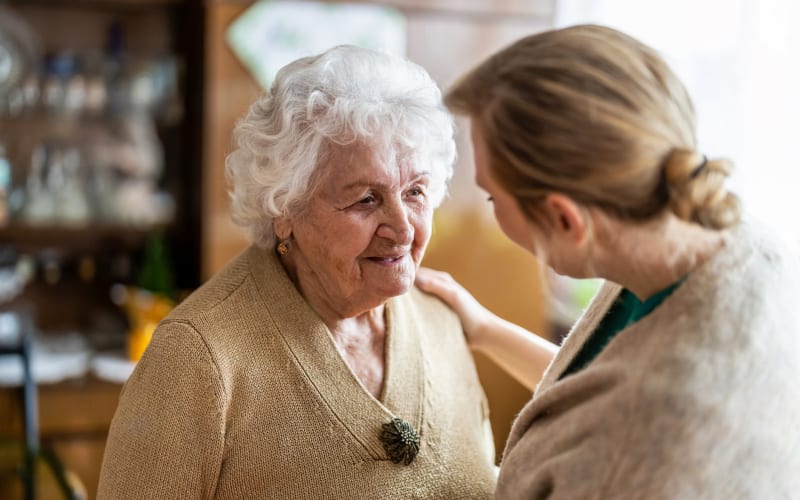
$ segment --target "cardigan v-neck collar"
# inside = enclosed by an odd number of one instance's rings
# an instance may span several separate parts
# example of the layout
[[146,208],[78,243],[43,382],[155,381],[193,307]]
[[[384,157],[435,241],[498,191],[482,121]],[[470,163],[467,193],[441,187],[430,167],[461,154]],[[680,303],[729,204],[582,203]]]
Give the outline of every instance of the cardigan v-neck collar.
[[293,358],[304,375],[309,385],[356,441],[360,443],[371,459],[389,460],[380,440],[381,425],[398,416],[413,425],[423,438],[425,370],[420,341],[420,330],[423,324],[414,314],[406,296],[394,298],[386,304],[387,336],[383,387],[380,401],[367,391],[347,364],[337,348],[328,328],[300,294],[273,253],[253,246],[248,252],[249,267],[264,301],[264,311],[275,325]]
[[622,289],[620,285],[607,281],[605,281],[581,317],[572,328],[570,332],[564,340],[555,357],[544,373],[540,382],[537,386],[533,395],[537,395],[557,382],[562,374],[567,368],[590,336],[596,329],[607,311],[613,304]]

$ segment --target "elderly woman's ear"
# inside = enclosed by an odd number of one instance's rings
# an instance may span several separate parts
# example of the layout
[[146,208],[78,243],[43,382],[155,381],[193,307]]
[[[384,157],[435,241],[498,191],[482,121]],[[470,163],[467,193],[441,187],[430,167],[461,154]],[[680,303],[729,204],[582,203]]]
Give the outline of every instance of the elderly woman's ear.
[[275,234],[278,241],[282,241],[287,240],[291,236],[292,230],[291,221],[286,217],[278,217],[273,220]]

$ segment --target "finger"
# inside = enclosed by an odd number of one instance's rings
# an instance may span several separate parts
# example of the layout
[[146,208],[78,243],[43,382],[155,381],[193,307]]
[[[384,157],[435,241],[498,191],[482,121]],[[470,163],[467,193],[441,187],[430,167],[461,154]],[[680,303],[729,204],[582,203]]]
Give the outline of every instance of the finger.
[[445,283],[449,280],[452,281],[452,278],[450,278],[449,274],[441,271],[437,271],[429,268],[420,268],[416,275],[416,280],[415,280],[418,285],[424,285],[428,284],[432,282]]

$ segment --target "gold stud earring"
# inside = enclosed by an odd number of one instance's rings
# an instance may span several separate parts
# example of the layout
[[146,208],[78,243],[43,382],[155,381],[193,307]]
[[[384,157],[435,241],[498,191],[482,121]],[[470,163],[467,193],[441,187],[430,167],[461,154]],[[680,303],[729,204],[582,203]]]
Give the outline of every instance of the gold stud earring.
[[289,250],[286,240],[282,240],[277,246],[277,250],[278,254],[282,256],[287,254]]

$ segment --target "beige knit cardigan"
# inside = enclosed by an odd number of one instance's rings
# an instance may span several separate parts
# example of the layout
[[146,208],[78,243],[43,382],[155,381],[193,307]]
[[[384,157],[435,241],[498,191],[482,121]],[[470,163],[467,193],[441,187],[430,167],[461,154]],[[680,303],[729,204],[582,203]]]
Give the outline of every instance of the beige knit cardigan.
[[[107,443],[99,487],[99,499],[289,499],[490,498],[497,478],[486,401],[456,315],[435,298],[414,290],[387,303],[388,334],[384,388],[380,402],[364,389],[339,353],[326,327],[295,289],[274,254],[252,247],[179,306],[159,327],[150,346],[124,388]],[[409,466],[390,462],[379,438],[381,427],[395,415],[411,423],[421,436],[420,452]]]
[[797,254],[750,225],[742,225],[728,234],[726,248],[693,272],[653,313],[620,332],[583,371],[558,379],[620,292],[618,285],[606,284],[569,335],[530,402],[516,420],[504,453],[496,499],[720,499],[800,499],[800,278]]

